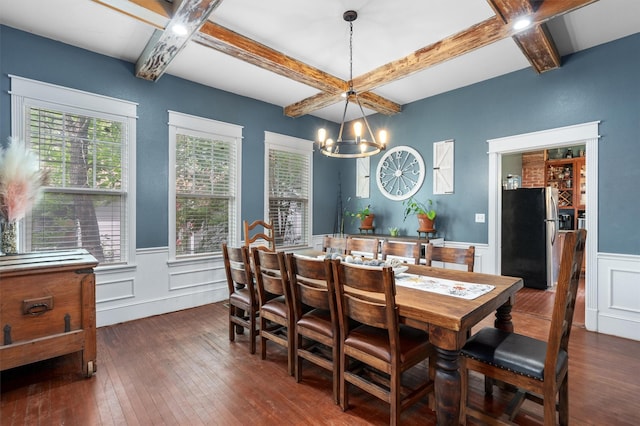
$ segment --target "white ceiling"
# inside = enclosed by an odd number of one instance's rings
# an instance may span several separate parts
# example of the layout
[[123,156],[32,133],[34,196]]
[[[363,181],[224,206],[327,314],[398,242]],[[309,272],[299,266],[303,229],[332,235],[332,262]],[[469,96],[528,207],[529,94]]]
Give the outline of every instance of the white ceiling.
[[[210,16],[210,20],[305,63],[344,80],[349,80],[349,25],[341,18],[344,11],[352,9],[358,12],[358,19],[354,22],[353,75],[358,76],[377,67],[406,56],[414,51],[495,15],[487,0],[324,0],[224,0]],[[146,21],[129,16],[91,0],[0,0],[0,23],[29,32],[116,58],[135,63],[157,27],[165,27],[167,20],[126,0],[104,0],[112,4],[125,3]],[[202,84],[284,107],[316,94],[318,90],[278,75],[191,41],[177,56],[168,68],[167,73]],[[506,39],[378,88],[373,92],[401,105],[531,66],[512,39]],[[548,22],[548,28],[561,56],[640,32],[640,0],[600,0],[595,3]],[[313,115],[337,122],[342,118],[343,103],[315,111]]]

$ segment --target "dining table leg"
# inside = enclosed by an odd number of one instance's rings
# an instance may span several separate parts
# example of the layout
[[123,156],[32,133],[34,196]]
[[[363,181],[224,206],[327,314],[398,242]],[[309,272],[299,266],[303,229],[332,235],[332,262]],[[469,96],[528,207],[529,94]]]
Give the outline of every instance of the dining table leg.
[[513,302],[509,301],[498,308],[496,312],[496,318],[494,323],[494,327],[505,331],[512,332],[514,331],[511,312],[512,310],[512,303]]
[[461,378],[458,366],[459,350],[449,350],[436,347],[437,354],[434,389],[435,387],[435,398],[437,425],[451,425],[458,424],[460,409],[461,387]]

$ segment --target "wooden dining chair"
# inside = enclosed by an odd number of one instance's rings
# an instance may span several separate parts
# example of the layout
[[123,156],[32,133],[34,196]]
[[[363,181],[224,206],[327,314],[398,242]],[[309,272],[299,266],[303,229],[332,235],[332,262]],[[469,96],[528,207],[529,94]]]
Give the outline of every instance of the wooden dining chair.
[[379,240],[376,238],[361,238],[349,236],[347,239],[346,255],[351,255],[355,254],[360,255],[373,259],[377,259],[379,251]]
[[[354,385],[382,400],[390,404],[390,425],[400,424],[400,415],[403,410],[422,399],[433,390],[433,381],[429,379],[429,369],[425,369],[425,379],[412,388],[403,385],[402,376],[404,372],[431,357],[435,357],[435,349],[429,342],[429,337],[427,332],[400,324],[398,310],[395,301],[395,287],[393,270],[389,267],[375,268],[344,263],[337,260],[332,260],[337,306],[340,328],[340,365],[339,383],[340,405],[343,410],[348,409],[348,385]],[[362,324],[351,328],[349,320]]]
[[428,243],[425,255],[426,265],[431,267],[433,261],[440,262],[444,264],[455,264],[466,265],[469,272],[473,272],[475,259],[475,246],[470,246],[466,249],[461,248],[443,247],[435,246],[431,243]]
[[276,248],[273,223],[261,220],[257,220],[251,223],[245,220],[243,221],[244,227],[244,236],[245,246],[250,249],[254,247],[271,252],[275,252]]
[[259,306],[259,328],[261,359],[266,359],[266,344],[269,340],[287,349],[288,374],[293,375],[293,316],[290,289],[286,267],[285,253],[281,252],[272,253],[255,247],[251,250],[253,255]]
[[303,359],[309,361],[316,365],[332,372],[334,403],[339,404],[339,333],[333,281],[333,274],[330,259],[318,260],[299,257],[290,253],[286,256],[290,282],[293,307],[294,327],[294,370],[296,382],[300,382],[302,378]]
[[241,335],[244,329],[249,330],[250,347],[250,351],[253,355],[256,350],[257,322],[258,300],[258,296],[255,290],[252,271],[250,266],[249,253],[246,247],[230,248],[225,242],[222,245],[224,264],[227,280],[229,295],[229,339],[231,342],[235,341],[236,330]]
[[[467,341],[461,352],[462,399],[461,422],[465,423],[468,416],[487,422],[507,424],[506,419],[495,420],[482,411],[469,406],[467,385],[469,370],[476,371],[484,375],[489,384],[496,380],[515,386],[519,390],[503,416],[512,421],[525,398],[532,400],[543,405],[544,425],[555,425],[557,408],[559,425],[567,425],[569,420],[568,370],[569,356],[569,341],[586,240],[586,229],[566,233],[549,333],[546,340],[539,340],[523,335],[494,328],[484,328]],[[493,388],[490,384],[485,390],[490,394]]]
[[347,244],[347,238],[343,237],[324,236],[322,250],[326,253],[333,253],[346,254]]
[[416,265],[418,265],[420,261],[422,244],[419,242],[408,242],[384,240],[382,244],[381,255],[381,260],[386,261],[390,255],[395,258],[400,258],[404,263],[411,262]]

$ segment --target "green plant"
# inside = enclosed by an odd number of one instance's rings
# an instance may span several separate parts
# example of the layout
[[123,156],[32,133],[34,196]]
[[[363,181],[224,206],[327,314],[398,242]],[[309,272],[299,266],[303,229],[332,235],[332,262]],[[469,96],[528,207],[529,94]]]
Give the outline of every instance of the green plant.
[[404,220],[411,215],[425,214],[430,220],[434,220],[436,216],[436,212],[433,206],[433,202],[431,199],[427,199],[425,203],[415,200],[413,197],[408,199],[403,202],[404,210]]
[[356,217],[362,220],[366,217],[371,214],[371,210],[370,212],[371,206],[369,205],[365,206],[367,207],[363,207],[359,208],[356,212],[345,212],[352,217]]

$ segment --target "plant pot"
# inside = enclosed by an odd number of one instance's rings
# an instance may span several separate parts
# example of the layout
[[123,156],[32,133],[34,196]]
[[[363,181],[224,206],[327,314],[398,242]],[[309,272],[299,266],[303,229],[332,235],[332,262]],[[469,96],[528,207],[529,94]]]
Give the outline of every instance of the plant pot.
[[374,214],[370,214],[365,217],[366,218],[361,219],[361,225],[360,227],[364,229],[369,229],[373,227]]
[[431,231],[435,230],[434,226],[435,218],[433,220],[428,218],[429,217],[425,214],[419,214],[417,215],[419,228],[418,229],[419,232],[424,232]]

